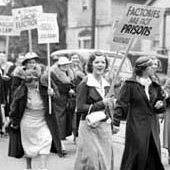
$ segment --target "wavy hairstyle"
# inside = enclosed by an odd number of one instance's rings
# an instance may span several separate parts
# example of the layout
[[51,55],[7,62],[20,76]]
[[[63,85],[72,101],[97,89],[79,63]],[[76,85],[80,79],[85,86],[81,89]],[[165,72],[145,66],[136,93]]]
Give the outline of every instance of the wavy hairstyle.
[[106,56],[106,55],[100,52],[96,52],[92,54],[91,54],[88,61],[87,66],[87,71],[88,73],[92,73],[93,71],[93,61],[97,58],[95,57],[104,56],[106,64],[106,66],[105,71],[108,67],[109,63],[108,64],[108,60]]

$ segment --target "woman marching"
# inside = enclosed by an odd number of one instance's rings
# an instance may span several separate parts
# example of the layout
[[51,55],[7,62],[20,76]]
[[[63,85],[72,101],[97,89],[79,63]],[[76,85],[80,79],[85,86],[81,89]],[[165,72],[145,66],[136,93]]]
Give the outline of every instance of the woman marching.
[[[10,132],[9,151],[8,155],[12,157],[18,158],[25,157],[26,161],[26,170],[32,170],[32,159],[37,156],[41,157],[40,158],[40,164],[39,166],[40,170],[47,170],[47,158],[50,152],[51,151],[58,152],[59,156],[63,155],[62,153],[61,144],[59,136],[58,125],[54,115],[54,111],[52,107],[52,114],[49,114],[48,103],[48,95],[52,95],[52,103],[55,96],[53,89],[46,90],[48,89],[41,83],[40,79],[42,72],[37,71],[35,68],[36,65],[35,60],[35,56],[29,56],[29,58],[25,58],[25,64],[27,68],[24,72],[24,75],[21,77],[25,77],[21,82],[19,86],[15,91],[13,97],[13,101],[11,105],[10,118],[11,122],[10,123]],[[28,66],[29,64],[29,70]]]
[[[77,170],[114,170],[113,163],[113,152],[112,137],[111,126],[109,121],[108,110],[105,109],[107,105],[113,100],[105,97],[109,89],[109,85],[103,77],[104,73],[108,66],[108,62],[105,56],[101,54],[95,53],[90,56],[87,67],[88,75],[83,80],[78,87],[76,100],[77,114],[81,114],[80,122],[78,143],[76,157],[75,165],[74,169]],[[102,111],[106,114],[106,118],[98,123],[98,125],[94,127],[87,124],[86,118],[87,114],[95,111]]]
[[116,103],[114,115],[114,128],[116,129],[119,127],[120,121],[122,117],[126,117],[127,119],[125,141],[125,147],[121,164],[120,170],[165,170],[161,162],[160,148],[159,129],[159,125],[158,118],[157,114],[165,112],[164,99],[164,94],[160,86],[157,82],[154,82],[150,76],[153,72],[152,67],[152,60],[144,56],[137,59],[136,62],[133,77],[125,82],[121,90]]
[[66,149],[64,143],[64,139],[65,141],[66,137],[71,135],[71,131],[66,127],[71,123],[69,119],[67,119],[68,115],[66,114],[70,114],[68,109],[67,108],[70,95],[75,93],[73,89],[73,86],[72,81],[74,78],[74,76],[72,70],[70,69],[71,63],[67,57],[61,56],[58,61],[54,63],[51,67],[51,81],[52,87],[56,87],[53,89],[58,89],[56,90],[58,93],[58,97],[55,98],[55,105],[54,105],[56,121],[57,119],[59,126],[59,132],[62,145],[63,153],[67,154]]
[[170,165],[170,78],[168,78],[165,83],[163,87],[164,90],[166,95],[166,103],[167,107],[164,117],[164,122],[163,137],[163,147],[167,149],[168,151],[168,162]]

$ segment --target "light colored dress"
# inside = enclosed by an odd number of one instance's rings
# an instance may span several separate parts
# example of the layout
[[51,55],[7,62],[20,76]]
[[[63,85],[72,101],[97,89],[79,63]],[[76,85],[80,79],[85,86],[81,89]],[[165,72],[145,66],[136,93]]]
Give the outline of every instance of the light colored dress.
[[51,145],[52,141],[52,137],[46,122],[45,119],[45,110],[43,106],[43,102],[40,95],[39,90],[35,89],[28,88],[28,94],[26,108],[23,117],[21,121],[21,138],[24,151],[26,157],[34,157],[41,154],[49,154],[50,152]]
[[[106,121],[102,121],[94,128],[88,126],[86,121],[81,119],[80,123],[79,130],[78,142],[76,154],[76,158],[74,166],[74,170],[114,170],[114,154],[112,136],[111,127],[110,123]],[[97,82],[91,74],[89,74],[88,77],[87,85],[90,86],[95,87],[97,91],[100,95],[103,99],[104,98],[105,92],[105,88],[108,84],[108,82],[107,84],[103,78],[102,81],[102,86]],[[81,95],[82,98],[85,95]]]

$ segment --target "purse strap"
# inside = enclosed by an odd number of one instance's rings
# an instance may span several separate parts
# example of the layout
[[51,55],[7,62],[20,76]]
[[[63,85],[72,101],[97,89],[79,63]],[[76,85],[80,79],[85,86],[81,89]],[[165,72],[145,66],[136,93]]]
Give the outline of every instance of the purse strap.
[[92,103],[89,107],[87,115],[89,115],[93,106],[93,105]]

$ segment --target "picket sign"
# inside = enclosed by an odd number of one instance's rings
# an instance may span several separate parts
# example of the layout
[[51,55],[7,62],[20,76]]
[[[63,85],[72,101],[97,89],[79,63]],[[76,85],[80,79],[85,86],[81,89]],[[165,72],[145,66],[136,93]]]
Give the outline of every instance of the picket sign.
[[[113,44],[116,48],[116,55],[115,55],[111,66],[109,72],[109,78],[110,76],[113,72],[115,63],[116,63],[116,60],[119,56],[119,51],[120,51],[124,49],[128,49],[129,47],[129,46],[131,39],[130,37],[126,37],[121,35],[116,35],[115,32],[119,27],[119,25],[121,22],[117,20],[116,20],[113,25],[112,40]],[[119,67],[117,72],[113,78],[115,79],[112,82],[111,89],[110,87],[110,92],[108,93],[108,97],[109,96],[113,95],[114,91],[114,85],[118,76],[120,71],[121,71],[121,68],[123,64],[121,61],[120,67]]]
[[44,13],[39,15],[38,16],[38,43],[41,44],[51,43],[55,43],[59,42],[59,31],[57,21],[57,14],[49,13]]
[[6,50],[5,48],[6,53],[6,57],[8,57],[9,45],[9,36],[19,36],[20,34],[20,32],[16,32],[14,29],[14,20],[12,16],[4,15],[0,15],[0,36],[5,36],[6,38]]
[[143,5],[128,3],[127,6],[125,14],[123,18],[119,24],[118,25],[118,29],[116,29],[115,34],[118,35],[122,35],[126,37],[131,37],[136,38],[134,37],[148,39],[153,39],[155,35],[157,32],[161,17],[162,18],[163,18],[164,12],[164,10],[160,8]]
[[129,3],[128,2],[126,11],[124,16],[122,20],[117,22],[116,25],[116,29],[114,26],[114,33],[113,42],[115,43],[126,44],[127,46],[125,53],[125,54],[117,71],[113,81],[112,82],[108,96],[112,96],[114,91],[114,83],[118,77],[119,74],[130,49],[135,38],[153,39],[159,25],[160,21],[164,14],[164,10],[160,8],[153,7],[145,5],[142,5]]
[[42,6],[32,6],[30,7],[22,8],[18,8],[12,9],[12,14],[14,18],[14,29],[19,32],[27,30],[28,31],[29,47],[29,51],[32,52],[32,38],[31,31],[32,29],[36,29],[37,27],[37,17],[38,13],[42,13],[43,11]]
[[[47,44],[47,51],[48,71],[48,89],[51,89],[51,81],[50,64],[50,43],[55,43],[59,42],[59,31],[57,21],[57,14],[49,13],[43,13],[38,15],[38,43],[41,44]],[[51,97],[49,94],[49,113],[50,115],[52,110],[51,107]]]

